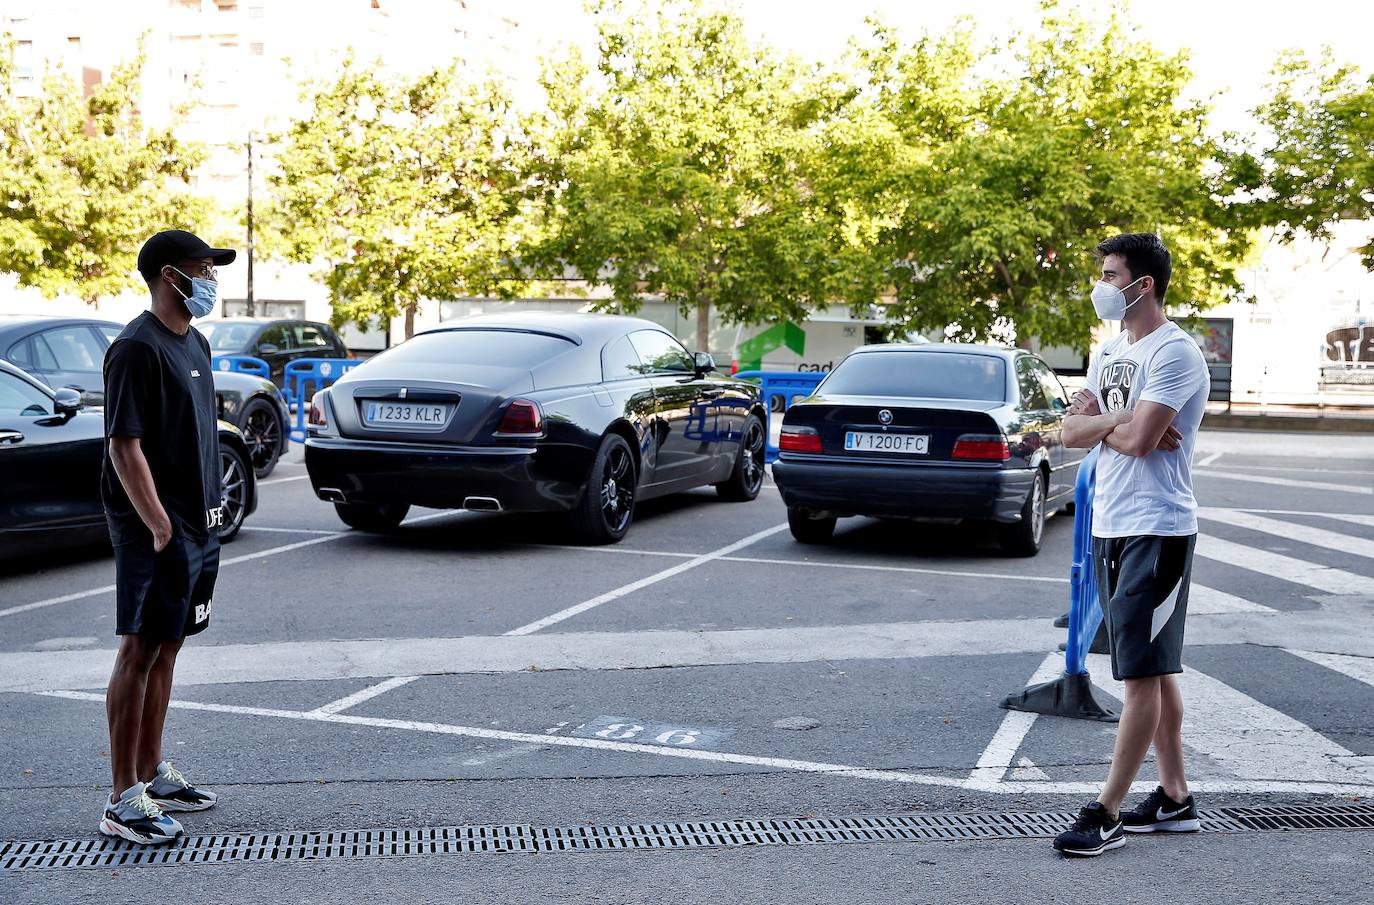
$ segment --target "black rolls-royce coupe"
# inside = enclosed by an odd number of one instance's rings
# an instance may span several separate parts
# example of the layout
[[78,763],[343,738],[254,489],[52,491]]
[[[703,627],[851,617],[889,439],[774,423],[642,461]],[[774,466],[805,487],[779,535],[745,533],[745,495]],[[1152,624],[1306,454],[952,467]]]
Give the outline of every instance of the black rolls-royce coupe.
[[387,530],[399,524],[411,505],[483,511],[559,511],[569,513],[577,537],[588,543],[614,543],[626,535],[637,501],[711,484],[725,500],[746,501],[757,497],[764,476],[764,414],[756,385],[715,375],[709,354],[691,355],[671,334],[652,322],[627,316],[533,313],[466,318],[425,332],[361,365],[313,398],[304,458],[317,496],[334,503],[343,522],[364,530]]

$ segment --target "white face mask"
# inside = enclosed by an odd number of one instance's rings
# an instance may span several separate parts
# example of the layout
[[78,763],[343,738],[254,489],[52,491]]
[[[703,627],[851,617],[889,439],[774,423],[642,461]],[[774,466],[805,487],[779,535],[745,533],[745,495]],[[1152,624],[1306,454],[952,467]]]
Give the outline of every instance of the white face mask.
[[[1139,301],[1143,296],[1143,292],[1134,300],[1127,304],[1123,289],[1116,287],[1105,281],[1099,280],[1091,293],[1091,299],[1098,316],[1105,320],[1123,320],[1127,310]],[[1144,278],[1143,276],[1124,287],[1129,288]]]

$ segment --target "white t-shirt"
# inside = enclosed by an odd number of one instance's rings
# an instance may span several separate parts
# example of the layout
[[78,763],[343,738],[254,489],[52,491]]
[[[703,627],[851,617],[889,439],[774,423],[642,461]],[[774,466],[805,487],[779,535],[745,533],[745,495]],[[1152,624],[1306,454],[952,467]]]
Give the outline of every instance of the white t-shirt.
[[1210,389],[1209,371],[1197,343],[1171,320],[1133,344],[1125,330],[1107,342],[1091,363],[1086,387],[1096,394],[1103,413],[1136,408],[1140,400],[1164,404],[1178,413],[1172,425],[1183,435],[1178,451],[1156,450],[1139,457],[1123,455],[1102,443],[1096,467],[1096,486],[1093,513],[1093,536],[1116,537],[1144,535],[1181,536],[1197,533],[1196,507],[1191,472],[1195,441]]

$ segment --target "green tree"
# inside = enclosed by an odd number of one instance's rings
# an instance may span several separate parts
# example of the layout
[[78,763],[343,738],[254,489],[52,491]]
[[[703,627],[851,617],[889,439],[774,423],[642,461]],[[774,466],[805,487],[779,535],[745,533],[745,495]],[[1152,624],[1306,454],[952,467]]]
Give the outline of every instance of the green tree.
[[[1337,63],[1328,51],[1315,62],[1299,52],[1288,52],[1276,62],[1269,99],[1254,111],[1263,136],[1257,151],[1240,155],[1231,169],[1236,185],[1250,200],[1246,210],[1255,225],[1275,226],[1282,241],[1290,241],[1301,233],[1329,240],[1331,226],[1340,220],[1374,220],[1374,75],[1363,78],[1355,67]],[[1361,250],[1365,267],[1374,271],[1374,234]]]
[[1176,268],[1167,301],[1199,310],[1238,293],[1237,271],[1251,240],[1222,199],[1221,150],[1208,135],[1206,107],[1183,99],[1190,76],[1183,54],[1165,56],[1134,34],[1118,11],[1101,20],[1061,11],[1049,3],[1039,28],[1002,46],[978,43],[968,22],[904,48],[893,33],[879,26],[859,51],[863,85],[853,102],[867,118],[884,122],[903,147],[887,170],[886,217],[897,221],[881,233],[877,254],[891,265],[892,300],[888,314],[910,328],[966,339],[1013,338],[1023,346],[1033,339],[1087,349],[1096,319],[1087,296],[1098,271],[1091,249],[1101,239],[1116,232],[1158,230],[1172,249]]
[[550,113],[543,132],[540,177],[546,189],[546,238],[529,255],[555,275],[569,269],[591,284],[609,286],[620,310],[635,311],[646,295],[657,295],[698,316],[698,345],[708,349],[708,323],[713,307],[730,323],[796,318],[833,301],[865,306],[875,298],[885,274],[871,264],[862,229],[829,191],[845,162],[827,155],[826,138],[840,129],[830,118],[844,91],[816,70],[747,40],[740,17],[687,0],[627,13],[616,1],[595,4],[601,47],[593,69],[575,51],[545,68]]
[[143,65],[142,51],[130,62],[120,65],[88,96],[68,77],[50,74],[44,78],[41,92],[33,97],[16,96],[12,44],[0,46],[0,154],[6,165],[0,168],[0,269],[17,274],[20,285],[39,289],[48,297],[70,292],[95,306],[100,299],[143,285],[136,272],[136,256],[143,239],[162,228],[177,227],[196,230],[206,222],[212,206],[185,187],[204,154],[199,147],[176,140],[173,125],[150,129],[140,116],[138,84]]
[[474,294],[509,296],[520,290],[513,259],[526,223],[526,144],[509,99],[499,84],[465,79],[456,68],[435,70],[410,79],[385,76],[374,66],[360,66],[350,59],[332,84],[306,89],[311,111],[279,137],[274,171],[267,179],[272,197],[265,240],[268,250],[297,261],[323,264],[336,324],[394,318],[404,312],[406,338],[413,334],[415,313],[422,301]]

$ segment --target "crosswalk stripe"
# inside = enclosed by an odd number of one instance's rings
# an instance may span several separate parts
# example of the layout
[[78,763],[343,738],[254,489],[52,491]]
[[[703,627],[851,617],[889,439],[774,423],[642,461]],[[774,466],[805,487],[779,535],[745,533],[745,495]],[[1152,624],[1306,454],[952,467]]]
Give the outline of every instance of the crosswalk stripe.
[[1199,508],[1198,515],[1203,519],[1270,534],[1341,552],[1374,559],[1374,540],[1313,527],[1302,524],[1283,521],[1252,513],[1226,508]]
[[1286,652],[1347,676],[1374,687],[1374,658],[1290,649],[1285,648]]
[[1273,608],[1212,588],[1193,582],[1190,586],[1188,605],[1188,613],[1194,615],[1210,615],[1228,613],[1255,613],[1274,614],[1279,612]]
[[1309,516],[1341,521],[1362,526],[1374,527],[1374,514],[1343,513],[1320,511],[1269,509],[1243,507],[1237,507],[1237,511],[1266,514],[1291,515]]
[[1199,534],[1196,551],[1198,555],[1276,578],[1305,585],[1332,594],[1368,594],[1374,586],[1374,579],[1330,567],[1323,566],[1205,534]]
[[[1334,758],[1351,758],[1352,752],[1301,722],[1204,673],[1185,667],[1184,672],[1175,676],[1184,702],[1183,743],[1190,752],[1203,755],[1240,779],[1298,779],[1317,782],[1367,782],[1374,778],[1374,771],[1346,765]],[[1090,655],[1088,659],[1094,682],[1120,699],[1124,694],[1123,684],[1111,678],[1110,661],[1106,655]]]
[[1194,469],[1192,475],[1197,476],[1304,489],[1325,490],[1345,493],[1374,494],[1374,488],[1357,484],[1342,484],[1310,481],[1216,471]]

